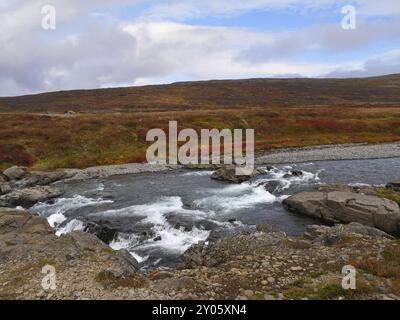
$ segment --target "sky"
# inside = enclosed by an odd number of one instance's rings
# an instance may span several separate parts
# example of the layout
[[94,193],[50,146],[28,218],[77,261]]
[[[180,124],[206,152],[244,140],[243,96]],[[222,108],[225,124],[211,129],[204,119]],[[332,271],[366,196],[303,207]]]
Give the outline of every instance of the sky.
[[[0,96],[12,96],[52,91],[160,84],[182,81],[279,77],[361,77],[400,73],[400,0],[180,0],[0,0]],[[347,17],[341,8],[351,5],[355,8],[355,29],[342,28],[342,20]],[[48,11],[41,11],[45,5],[53,6],[55,14],[55,29],[43,28],[49,20]]]

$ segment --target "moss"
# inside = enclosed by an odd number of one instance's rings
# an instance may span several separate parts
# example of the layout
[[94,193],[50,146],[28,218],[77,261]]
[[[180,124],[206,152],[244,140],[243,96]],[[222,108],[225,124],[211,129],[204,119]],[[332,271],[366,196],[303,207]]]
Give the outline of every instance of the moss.
[[107,247],[106,249],[105,247],[103,251],[106,253],[111,254],[115,253],[115,252],[111,247]]

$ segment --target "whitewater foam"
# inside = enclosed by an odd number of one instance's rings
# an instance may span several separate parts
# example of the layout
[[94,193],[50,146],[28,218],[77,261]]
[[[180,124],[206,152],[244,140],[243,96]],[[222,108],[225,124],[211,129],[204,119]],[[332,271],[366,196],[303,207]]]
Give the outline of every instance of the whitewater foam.
[[48,203],[44,202],[38,203],[29,209],[31,211],[37,213],[42,216],[47,218],[50,226],[55,229],[58,236],[75,231],[84,229],[84,225],[80,220],[74,219],[70,221],[64,226],[61,225],[68,219],[65,215],[67,211],[84,207],[98,205],[100,204],[113,203],[113,200],[94,199],[79,195],[75,195],[74,197],[70,198],[61,198],[57,199],[53,202]]
[[58,229],[56,232],[56,236],[59,236],[70,233],[74,231],[80,231],[84,230],[84,223],[81,221],[77,219],[74,219],[70,221],[63,227],[59,228]]
[[221,190],[216,190],[214,195],[194,201],[195,206],[204,210],[204,209],[222,211],[223,213],[227,213],[245,208],[250,208],[260,204],[269,204],[278,200],[278,198],[267,191],[261,186],[257,187],[247,183],[229,186]]

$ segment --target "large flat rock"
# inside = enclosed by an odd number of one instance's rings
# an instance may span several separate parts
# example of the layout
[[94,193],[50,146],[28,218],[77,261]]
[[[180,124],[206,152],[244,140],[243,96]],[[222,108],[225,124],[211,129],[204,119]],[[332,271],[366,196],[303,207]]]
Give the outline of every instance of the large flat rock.
[[396,202],[376,196],[352,192],[335,191],[329,192],[303,192],[290,197],[283,202],[283,203],[288,210],[315,218],[321,219],[327,222],[341,222],[346,223],[357,222],[367,226],[374,227],[384,231],[390,234],[400,234],[400,208]]

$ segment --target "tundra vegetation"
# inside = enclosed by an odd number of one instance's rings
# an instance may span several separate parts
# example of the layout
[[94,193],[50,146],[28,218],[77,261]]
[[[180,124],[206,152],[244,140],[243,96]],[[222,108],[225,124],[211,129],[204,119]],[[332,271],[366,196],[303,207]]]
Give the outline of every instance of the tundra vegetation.
[[266,150],[283,147],[298,147],[311,145],[366,142],[371,143],[391,142],[400,140],[400,75],[361,79],[327,80],[303,79],[281,80],[266,79],[180,83],[170,85],[64,92],[9,98],[0,98],[0,170],[15,165],[24,165],[36,170],[47,170],[70,167],[82,168],[87,166],[144,162],[149,144],[146,140],[147,131],[156,127],[167,132],[169,121],[178,121],[179,129],[192,128],[199,133],[201,129],[255,129],[255,150]]

